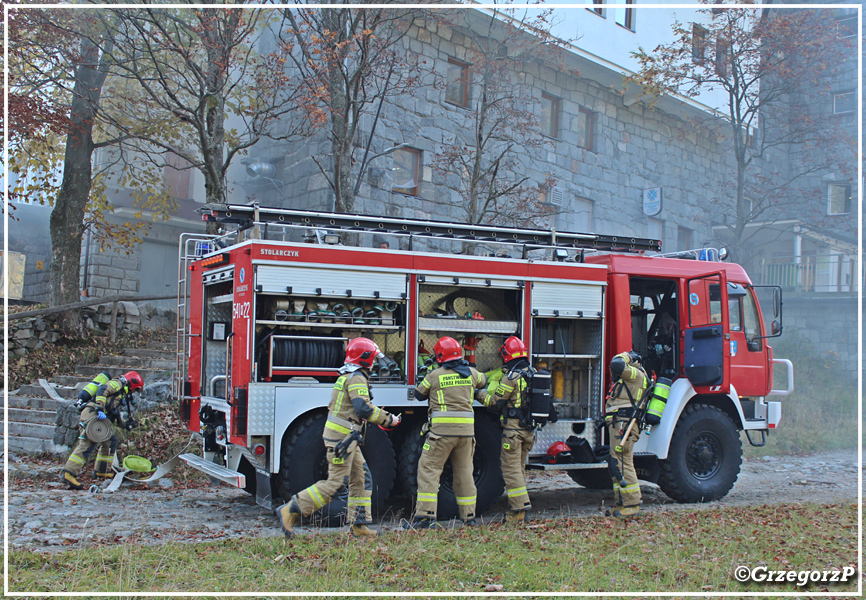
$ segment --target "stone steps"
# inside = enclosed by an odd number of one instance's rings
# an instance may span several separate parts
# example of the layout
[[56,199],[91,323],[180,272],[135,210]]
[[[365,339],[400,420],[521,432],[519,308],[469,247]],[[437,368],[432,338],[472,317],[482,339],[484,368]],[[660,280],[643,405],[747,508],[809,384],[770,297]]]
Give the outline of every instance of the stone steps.
[[[48,453],[64,455],[69,452],[68,446],[58,446],[50,439],[37,438],[28,436],[11,435],[7,438],[9,451],[23,453]],[[4,443],[4,436],[0,434],[0,448]]]
[[171,350],[153,349],[147,348],[143,349],[125,348],[122,352],[124,356],[170,360],[174,360],[176,356],[176,351],[172,348]]
[[93,378],[73,375],[56,375],[58,376],[51,376],[50,383],[62,386],[75,387],[81,384],[83,386],[90,382]]
[[27,408],[8,408],[8,414],[10,421],[10,426],[14,423],[26,423],[48,425],[54,425],[56,417],[56,410],[43,410]]
[[163,369],[172,370],[176,365],[175,360],[160,358],[152,358],[121,356],[102,356],[96,366],[101,367],[123,367],[128,370],[155,369],[153,370]]
[[107,372],[112,378],[125,373],[131,370],[137,371],[144,379],[145,385],[150,381],[156,381],[162,379],[168,379],[175,364],[172,364],[172,368],[158,369],[147,369],[135,368],[134,366],[128,367],[118,367],[87,365],[76,365],[76,372],[82,375],[94,377],[101,372]]
[[[38,383],[28,384],[21,387],[18,391],[18,395],[24,397],[50,398],[49,393]],[[77,398],[79,388],[53,385],[54,391],[63,398],[73,400]]]
[[146,349],[151,349],[176,352],[176,344],[174,341],[166,342],[152,341],[146,343],[145,346]]
[[[54,435],[55,426],[36,423],[14,421],[8,421],[8,432],[10,436],[19,436],[36,438],[51,441]],[[0,427],[2,427],[2,422],[0,422]]]
[[12,409],[29,409],[49,411],[56,411],[62,404],[61,402],[52,398],[44,397],[37,397],[18,395],[8,395],[7,402],[11,412]]

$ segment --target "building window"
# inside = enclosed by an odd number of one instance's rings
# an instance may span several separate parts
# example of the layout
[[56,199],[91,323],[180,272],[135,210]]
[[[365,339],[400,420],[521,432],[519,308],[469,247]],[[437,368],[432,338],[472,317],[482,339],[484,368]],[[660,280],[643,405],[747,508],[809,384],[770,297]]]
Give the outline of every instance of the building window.
[[696,63],[701,63],[705,61],[707,57],[708,30],[702,26],[697,24],[693,24],[692,29],[692,60]]
[[603,0],[587,0],[586,3],[592,5],[591,7],[587,7],[587,10],[595,14],[604,18],[603,9]]
[[403,194],[415,196],[419,196],[420,179],[421,151],[409,148],[405,148],[394,151],[393,156],[394,163],[392,181],[392,191]]
[[593,214],[594,204],[592,200],[579,197],[574,198],[573,212],[575,220],[574,223],[575,231],[582,232],[591,232],[593,229]]
[[828,215],[840,215],[851,213],[852,186],[849,184],[830,184],[828,187]]
[[593,150],[593,142],[594,116],[592,112],[580,106],[575,123],[575,128],[577,135],[577,145],[582,148],[589,150]]
[[634,9],[629,6],[633,4],[633,0],[615,0],[614,2],[616,5],[614,9],[615,18],[615,22],[626,29],[633,31],[635,30],[634,23]]
[[166,156],[167,165],[164,167],[163,172],[166,189],[175,199],[190,199],[190,192],[191,170],[188,163],[178,155],[171,153]]
[[541,133],[549,137],[558,138],[560,103],[560,99],[546,93],[542,93],[541,100]]
[[691,249],[692,245],[692,237],[693,233],[692,230],[684,227],[678,226],[677,231],[677,251],[682,251]]
[[856,93],[852,91],[852,92],[841,93],[833,95],[833,110],[834,114],[844,114],[854,112],[856,108]]
[[715,47],[715,71],[718,76],[723,78],[727,78],[729,74],[729,62],[730,45],[727,41],[720,37],[717,37]]
[[469,87],[469,64],[454,59],[449,59],[447,69],[447,80],[445,94],[445,100],[450,103],[464,107],[468,107],[469,99],[468,93]]
[[845,38],[857,36],[858,25],[856,16],[851,16],[838,19],[836,23],[836,30],[838,38]]

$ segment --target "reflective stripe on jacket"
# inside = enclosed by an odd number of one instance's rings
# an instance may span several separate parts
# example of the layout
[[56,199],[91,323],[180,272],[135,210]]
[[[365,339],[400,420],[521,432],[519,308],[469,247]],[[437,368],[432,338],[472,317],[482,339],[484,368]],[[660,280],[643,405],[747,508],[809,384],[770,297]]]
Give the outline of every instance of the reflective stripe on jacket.
[[470,367],[470,375],[466,378],[450,368],[440,367],[428,373],[415,390],[429,400],[430,431],[436,435],[445,436],[467,437],[474,436],[474,413],[472,407],[475,389],[481,389],[487,384],[485,375]]

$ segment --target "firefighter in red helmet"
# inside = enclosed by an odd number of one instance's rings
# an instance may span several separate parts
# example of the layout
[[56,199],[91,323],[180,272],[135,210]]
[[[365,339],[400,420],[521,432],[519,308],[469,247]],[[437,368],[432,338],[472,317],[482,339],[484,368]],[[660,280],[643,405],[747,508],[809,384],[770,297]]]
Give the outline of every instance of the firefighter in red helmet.
[[531,509],[531,502],[526,488],[525,471],[526,459],[535,442],[534,429],[523,426],[519,415],[528,401],[527,394],[528,381],[520,372],[529,366],[527,350],[522,340],[515,336],[511,336],[500,346],[500,354],[504,362],[502,378],[485,391],[479,392],[479,400],[487,407],[499,411],[503,432],[502,443],[500,455],[501,465],[509,505],[509,509],[505,516],[506,523],[525,521],[527,511]]
[[612,476],[615,505],[613,509],[605,512],[607,516],[622,517],[636,516],[639,512],[641,493],[633,459],[634,444],[638,441],[640,433],[638,427],[632,427],[627,439],[623,439],[627,432],[628,424],[648,385],[649,378],[641,364],[641,357],[632,351],[618,353],[610,362],[610,370],[612,386],[606,402],[605,413],[605,421],[608,426],[611,454],[615,460],[621,479]]
[[377,533],[368,527],[371,522],[372,478],[361,449],[364,428],[368,422],[391,428],[400,424],[401,418],[373,405],[369,381],[370,370],[381,352],[377,345],[367,338],[360,337],[350,340],[346,348],[345,363],[333,388],[328,415],[322,435],[327,452],[328,478],[317,482],[294,496],[285,504],[275,510],[286,537],[292,537],[294,527],[302,517],[308,516],[329,503],[338,492],[348,485],[347,519],[353,534],[360,536],[373,536]]
[[71,489],[85,489],[77,478],[92,453],[96,448],[96,460],[94,470],[94,479],[110,479],[114,475],[111,469],[118,443],[117,434],[112,434],[109,440],[98,443],[88,438],[86,431],[87,424],[93,419],[111,421],[129,431],[137,425],[137,421],[131,420],[124,422],[120,414],[120,406],[133,392],[141,390],[144,384],[141,375],[133,370],[108,381],[96,389],[92,400],[83,404],[80,422],[80,435],[76,446],[64,465],[61,478]]
[[434,346],[434,359],[439,367],[428,373],[415,389],[416,400],[429,401],[428,423],[424,426],[427,432],[418,466],[417,499],[413,520],[406,528],[425,529],[435,525],[437,514],[439,483],[444,466],[450,457],[453,470],[454,488],[460,517],[467,526],[476,526],[475,513],[477,494],[473,476],[474,436],[474,413],[472,407],[475,389],[484,388],[487,378],[463,360],[461,344],[452,337],[441,337]]

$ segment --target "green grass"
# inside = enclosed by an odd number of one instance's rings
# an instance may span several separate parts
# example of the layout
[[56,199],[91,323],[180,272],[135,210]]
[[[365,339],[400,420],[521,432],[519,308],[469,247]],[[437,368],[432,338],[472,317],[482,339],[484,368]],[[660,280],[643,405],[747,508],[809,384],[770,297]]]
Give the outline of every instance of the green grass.
[[[790,359],[794,366],[794,392],[788,396],[775,396],[768,399],[782,402],[781,419],[778,430],[771,431],[766,447],[754,448],[744,443],[748,456],[853,449],[857,447],[857,381],[838,367],[838,356],[831,353],[820,354],[791,337],[783,341],[773,340],[774,357]],[[785,387],[784,367],[777,367],[774,387],[781,389]]]
[[[801,592],[795,583],[738,583],[732,575],[737,565],[792,570],[840,568],[857,563],[856,505],[839,505],[789,505],[683,511],[654,511],[628,522],[600,517],[541,521],[519,528],[501,526],[422,532],[387,532],[375,539],[353,539],[343,533],[264,539],[137,547],[125,544],[76,550],[51,555],[28,552],[9,553],[10,591],[19,593],[60,592],[323,592],[445,592],[449,593],[484,592],[487,585],[500,592],[687,592]],[[857,576],[845,584],[810,584],[805,591],[855,592]]]

